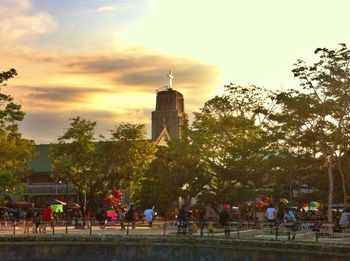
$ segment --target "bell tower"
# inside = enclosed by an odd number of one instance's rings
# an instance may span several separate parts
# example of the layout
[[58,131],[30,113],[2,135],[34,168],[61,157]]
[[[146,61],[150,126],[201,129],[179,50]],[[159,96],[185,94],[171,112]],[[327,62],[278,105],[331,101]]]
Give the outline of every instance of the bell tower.
[[152,139],[156,140],[165,128],[171,139],[178,139],[182,137],[183,127],[187,124],[188,118],[187,114],[184,111],[184,99],[182,94],[176,90],[172,89],[172,84],[173,76],[170,70],[168,75],[169,81],[169,85],[158,90],[157,89],[156,106],[155,111],[152,112]]

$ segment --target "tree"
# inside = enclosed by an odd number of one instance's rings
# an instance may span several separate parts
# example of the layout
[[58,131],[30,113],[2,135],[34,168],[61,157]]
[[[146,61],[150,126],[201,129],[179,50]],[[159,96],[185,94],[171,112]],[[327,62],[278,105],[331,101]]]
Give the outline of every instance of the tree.
[[102,199],[113,192],[118,188],[135,190],[143,175],[144,170],[152,158],[154,145],[147,141],[142,139],[144,134],[144,125],[122,124],[112,131],[112,140],[96,141],[94,138],[96,123],[78,117],[71,119],[70,128],[59,139],[58,144],[51,145],[51,154],[53,170],[52,171],[53,176],[56,180],[61,179],[72,183],[80,196],[80,202],[90,210],[95,206],[95,202],[98,198],[102,203]]
[[269,172],[268,155],[272,153],[269,150],[270,137],[268,129],[270,119],[266,116],[273,110],[273,104],[272,95],[265,89],[254,86],[243,87],[238,85],[230,84],[225,87],[226,93],[222,96],[218,96],[206,102],[203,108],[197,113],[195,113],[195,119],[189,135],[190,140],[199,156],[201,161],[205,166],[205,179],[208,183],[202,187],[199,199],[205,201],[211,205],[216,211],[219,204],[228,202],[237,203],[252,199],[257,193],[257,189],[269,182],[268,174]]
[[203,166],[197,154],[192,150],[193,148],[191,144],[185,139],[178,140],[169,141],[168,146],[162,146],[157,150],[156,157],[151,164],[149,170],[145,176],[141,184],[141,188],[137,196],[139,205],[144,208],[149,208],[155,205],[155,208],[160,215],[164,217],[170,217],[175,207],[178,207],[178,201],[181,196],[184,201],[187,204],[191,198],[196,197],[201,190],[203,185],[206,184],[203,174]]
[[[52,177],[56,180],[62,180],[72,183],[79,195],[80,202],[84,207],[85,212],[87,205],[87,196],[91,196],[96,186],[95,184],[98,176],[95,170],[95,166],[96,150],[94,141],[96,122],[89,121],[78,116],[78,117],[70,119],[71,121],[70,126],[62,136],[58,138],[58,144],[52,144],[50,148],[50,156],[52,160]],[[89,197],[89,202],[91,202],[91,198]]]
[[153,159],[156,149],[155,144],[151,141],[145,139],[145,126],[142,124],[138,124],[122,123],[113,130],[111,130],[112,139],[108,140],[99,143],[98,152],[99,158],[97,166],[103,174],[103,180],[108,181],[106,185],[109,191],[113,191],[117,187],[126,190],[130,193],[130,198],[133,198],[135,193],[139,190],[141,183],[144,179],[145,173]]
[[[16,193],[15,188],[23,187],[23,183],[28,173],[27,166],[34,154],[34,142],[31,140],[24,139],[18,129],[18,122],[22,121],[25,114],[21,109],[21,105],[14,102],[14,98],[11,96],[0,92],[0,190],[2,193],[9,194]],[[16,69],[11,69],[0,73],[0,89],[6,85],[7,80],[17,75]]]
[[[295,128],[303,140],[303,147],[307,152],[321,160],[328,176],[329,185],[328,200],[328,221],[332,222],[332,209],[334,189],[334,178],[333,171],[336,166],[337,159],[343,156],[345,150],[343,146],[350,147],[345,142],[344,136],[349,128],[350,98],[349,94],[350,88],[350,71],[349,67],[350,57],[350,53],[345,44],[340,44],[339,50],[331,50],[324,48],[317,48],[315,54],[319,54],[319,61],[308,67],[304,61],[298,60],[293,70],[294,76],[299,79],[303,92],[291,90],[283,92],[279,95],[279,103],[283,105],[286,115],[292,115]],[[346,189],[343,184],[344,202],[346,199]],[[344,177],[342,183],[345,184]]]

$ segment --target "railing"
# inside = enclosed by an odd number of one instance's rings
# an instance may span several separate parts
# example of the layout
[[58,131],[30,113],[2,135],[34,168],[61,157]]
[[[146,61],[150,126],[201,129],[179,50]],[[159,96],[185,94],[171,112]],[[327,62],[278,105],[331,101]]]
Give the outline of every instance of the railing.
[[31,235],[50,234],[54,235],[59,234],[99,234],[134,235],[159,235],[215,237],[219,237],[239,239],[270,240],[290,240],[314,242],[325,241],[329,242],[350,243],[350,227],[346,228],[342,228],[336,227],[333,223],[309,222],[284,223],[276,224],[265,221],[252,221],[242,220],[229,222],[224,228],[215,222],[195,222],[193,221],[182,223],[175,221],[168,221],[156,220],[151,227],[144,221],[137,221],[133,223],[128,222],[112,221],[107,222],[103,220],[89,219],[61,219],[50,221],[37,221],[18,219],[20,220],[2,220],[0,223],[0,235]]

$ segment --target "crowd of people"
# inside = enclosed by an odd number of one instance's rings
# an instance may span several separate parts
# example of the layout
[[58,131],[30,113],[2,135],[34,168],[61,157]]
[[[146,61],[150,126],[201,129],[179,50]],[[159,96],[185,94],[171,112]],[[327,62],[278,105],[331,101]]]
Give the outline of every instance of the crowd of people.
[[[185,234],[186,232],[195,230],[197,225],[199,226],[201,236],[205,227],[206,227],[209,234],[212,234],[214,224],[221,226],[226,237],[230,236],[231,225],[233,221],[248,222],[256,223],[256,227],[261,227],[262,224],[266,222],[272,234],[276,233],[276,229],[283,224],[291,233],[291,238],[294,239],[297,230],[299,229],[302,222],[311,224],[310,229],[314,231],[319,231],[320,227],[327,223],[327,208],[324,207],[316,210],[309,210],[301,207],[297,208],[280,204],[277,208],[273,204],[269,204],[263,211],[260,208],[259,213],[264,213],[263,218],[259,219],[257,213],[249,207],[244,207],[232,209],[231,207],[226,207],[222,206],[218,214],[218,218],[209,217],[205,217],[205,211],[196,209],[188,209],[184,204],[178,212],[177,218],[178,234]],[[335,232],[350,228],[350,208],[346,208],[343,210],[334,210],[332,214],[334,223],[332,227]],[[214,219],[218,221],[214,223]]]
[[[24,233],[29,233],[30,227],[33,227],[33,233],[45,233],[48,226],[53,226],[56,220],[64,220],[77,228],[82,228],[89,227],[92,219],[97,221],[101,226],[120,225],[120,230],[125,230],[127,225],[134,229],[136,221],[143,220],[148,223],[149,227],[152,227],[155,216],[154,207],[147,208],[143,211],[137,212],[133,203],[128,206],[122,205],[116,207],[102,208],[98,208],[95,213],[87,212],[83,215],[81,209],[67,209],[62,213],[55,213],[50,205],[46,205],[43,209],[18,209],[4,208],[0,209],[0,217],[2,221],[2,225],[7,225],[6,222],[15,222],[19,220],[24,221]],[[205,227],[210,235],[212,235],[214,226],[220,225],[224,232],[225,236],[230,237],[230,227],[232,221],[263,221],[258,219],[257,214],[252,208],[246,207],[235,208],[222,206],[216,217],[206,215],[205,209],[190,207],[184,205],[175,212],[178,230],[178,234],[195,233],[198,229],[203,236]],[[316,229],[327,222],[327,208],[322,208],[315,210],[309,210],[302,208],[295,208],[284,205],[275,206],[271,204],[264,209],[264,219],[270,228],[271,233],[274,233],[276,227],[282,224],[289,226],[294,239],[295,232],[301,222],[310,221],[316,224],[311,228]],[[347,208],[341,211],[337,210],[333,211],[334,231],[340,231],[344,229],[350,228],[350,209]]]

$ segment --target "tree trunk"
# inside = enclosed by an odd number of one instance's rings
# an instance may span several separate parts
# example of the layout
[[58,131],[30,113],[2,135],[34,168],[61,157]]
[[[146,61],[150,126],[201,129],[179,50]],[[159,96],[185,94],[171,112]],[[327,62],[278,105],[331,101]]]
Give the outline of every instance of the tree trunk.
[[338,170],[339,170],[341,177],[342,185],[343,197],[344,209],[347,208],[347,198],[346,181],[345,177],[341,163],[341,161],[340,157],[335,158],[337,159]]
[[328,222],[332,222],[333,220],[332,212],[333,200],[334,183],[333,176],[332,161],[331,158],[328,162],[328,169],[327,169],[329,181],[329,187],[328,204],[328,212],[327,214]]

